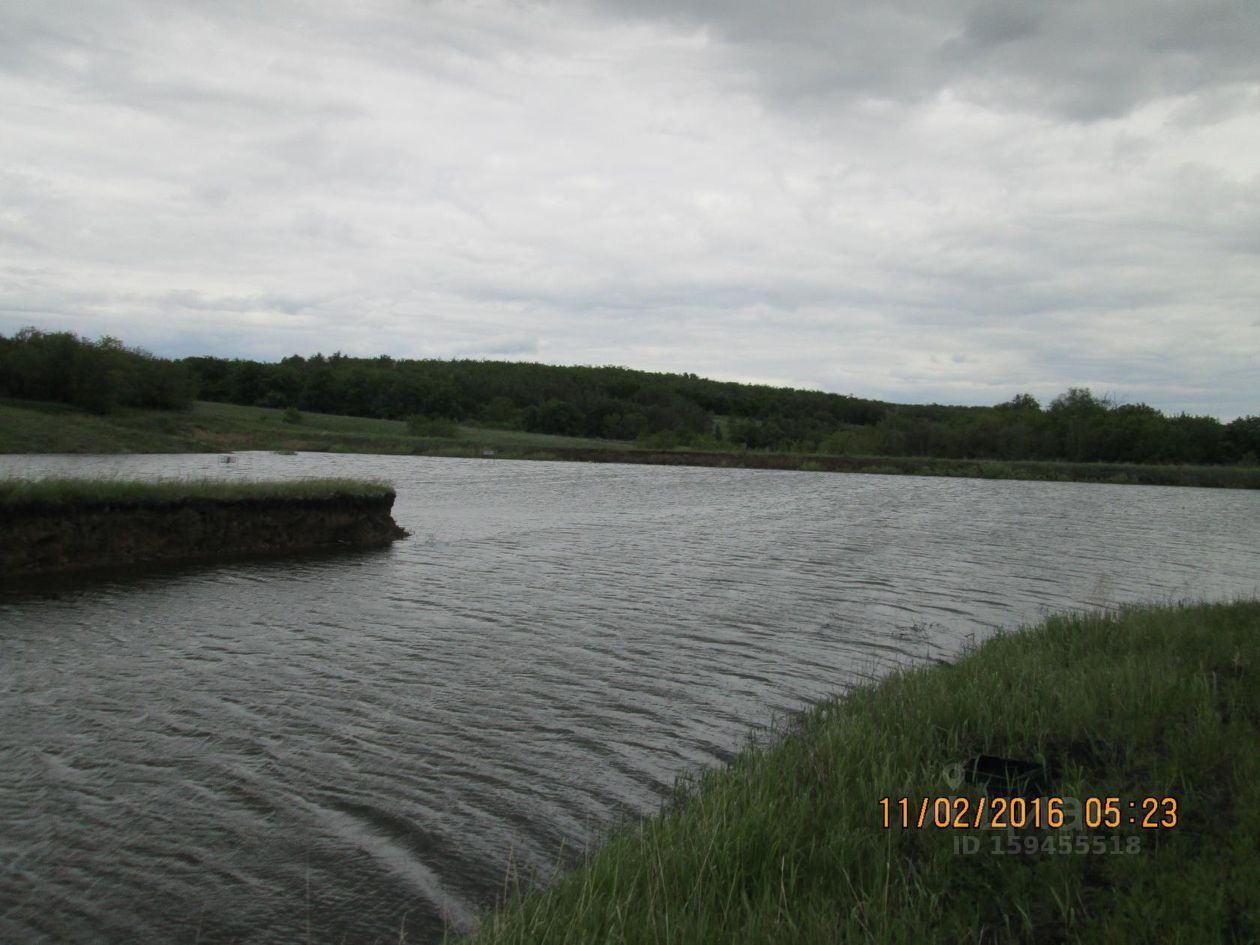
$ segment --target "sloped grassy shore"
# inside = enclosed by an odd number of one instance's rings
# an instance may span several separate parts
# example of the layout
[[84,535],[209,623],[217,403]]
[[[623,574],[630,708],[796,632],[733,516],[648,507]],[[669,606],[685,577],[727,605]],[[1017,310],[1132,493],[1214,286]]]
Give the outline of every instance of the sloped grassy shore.
[[[1260,937],[1260,600],[1223,604],[1131,608],[1112,614],[1055,616],[1036,628],[998,635],[951,664],[906,671],[817,706],[792,721],[777,740],[741,753],[732,764],[680,784],[659,815],[615,828],[604,844],[557,882],[534,887],[484,919],[475,943],[990,942],[1246,942]],[[982,753],[1042,762],[1055,796],[1177,799],[1176,827],[1060,830],[884,829],[880,798],[980,797],[977,787],[951,788],[950,765]],[[980,841],[969,854],[965,837]]]

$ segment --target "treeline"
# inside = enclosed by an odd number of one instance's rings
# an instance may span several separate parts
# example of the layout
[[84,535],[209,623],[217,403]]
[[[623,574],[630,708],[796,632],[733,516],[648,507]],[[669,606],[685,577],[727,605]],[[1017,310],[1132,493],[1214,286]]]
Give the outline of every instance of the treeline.
[[1226,425],[1211,417],[1181,414],[1170,417],[1145,404],[1121,404],[1094,395],[1088,388],[1072,388],[1043,407],[1026,393],[991,408],[948,408],[926,407],[896,408],[869,429],[837,431],[822,442],[822,451],[863,455],[922,456],[966,459],[1047,460],[1157,464],[1256,464],[1260,449],[1260,416],[1239,418]]
[[615,367],[565,367],[516,362],[368,359],[335,355],[286,358],[278,363],[202,358],[185,359],[203,399],[382,418],[420,417],[545,433],[624,440],[655,448],[740,449],[973,459],[1044,460],[1213,464],[1253,462],[1260,451],[1260,416],[1223,424],[1211,417],[1167,416],[1147,405],[1118,405],[1075,387],[1044,407],[1026,393],[995,407],[900,405],[823,392],[707,380],[692,374],[660,374]]
[[884,414],[886,404],[820,392],[710,381],[691,375],[658,374],[615,367],[563,367],[514,362],[370,359],[318,355],[308,358],[294,356],[272,363],[206,358],[185,358],[204,399],[274,407],[295,406],[302,410],[396,419],[418,416],[536,432],[624,440],[643,440],[657,447],[735,443],[754,448],[814,441],[845,424],[868,425]]
[[691,374],[661,374],[616,367],[567,367],[511,362],[352,358],[341,354],[288,357],[277,363],[203,357],[168,362],[107,338],[93,343],[66,333],[47,334],[27,328],[9,340],[0,335],[0,395],[69,402],[99,412],[118,406],[176,407],[194,398],[246,405],[413,421],[413,429],[438,428],[422,421],[442,421],[574,436],[636,441],[643,446],[983,459],[1215,464],[1255,463],[1260,451],[1260,417],[1244,417],[1225,425],[1210,416],[1168,416],[1147,405],[1121,405],[1076,387],[1043,406],[1027,393],[994,407],[899,405],[831,393],[706,380]]
[[188,407],[197,394],[195,379],[184,365],[156,357],[143,350],[125,347],[120,340],[106,336],[94,342],[67,332],[49,333],[26,327],[9,339],[0,333],[0,396],[66,403],[87,411],[104,415],[122,406],[167,409]]

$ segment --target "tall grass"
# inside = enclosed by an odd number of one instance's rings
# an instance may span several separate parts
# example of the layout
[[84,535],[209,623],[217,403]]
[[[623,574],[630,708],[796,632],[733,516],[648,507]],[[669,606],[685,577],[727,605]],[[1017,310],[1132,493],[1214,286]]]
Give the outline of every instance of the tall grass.
[[[1255,942],[1260,927],[1260,601],[1127,610],[1118,613],[1053,617],[1034,630],[998,635],[952,665],[910,670],[820,704],[798,717],[771,743],[746,750],[731,765],[683,780],[657,816],[620,826],[559,882],[528,887],[485,921],[472,942],[487,943],[1044,942]],[[1065,839],[1072,852],[1005,853],[1011,837],[1003,831],[883,828],[880,798],[978,796],[978,788],[953,788],[950,766],[982,752],[1044,763],[1057,796],[1176,797],[1181,817],[1173,829],[1021,830],[1018,842]],[[955,846],[966,836],[981,840],[981,850],[968,854]],[[1075,852],[1078,837],[1091,852]],[[1127,852],[1133,837],[1141,852]]]

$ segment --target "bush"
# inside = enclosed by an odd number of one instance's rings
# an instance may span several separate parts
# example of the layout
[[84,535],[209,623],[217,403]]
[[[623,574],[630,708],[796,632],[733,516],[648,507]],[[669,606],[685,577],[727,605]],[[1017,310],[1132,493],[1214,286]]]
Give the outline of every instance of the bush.
[[282,418],[283,422],[293,424],[298,424],[302,422],[303,416],[299,410],[293,406],[289,406],[284,412]]

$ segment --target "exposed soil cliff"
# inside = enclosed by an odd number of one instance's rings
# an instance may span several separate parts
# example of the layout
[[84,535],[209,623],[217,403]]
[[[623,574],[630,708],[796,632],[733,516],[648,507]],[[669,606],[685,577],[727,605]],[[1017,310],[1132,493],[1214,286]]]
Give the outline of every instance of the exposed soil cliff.
[[33,503],[0,508],[0,578],[159,560],[200,559],[334,547],[366,547],[386,544],[408,534],[392,520],[393,493],[373,496],[337,495],[317,498],[199,499],[157,504]]

